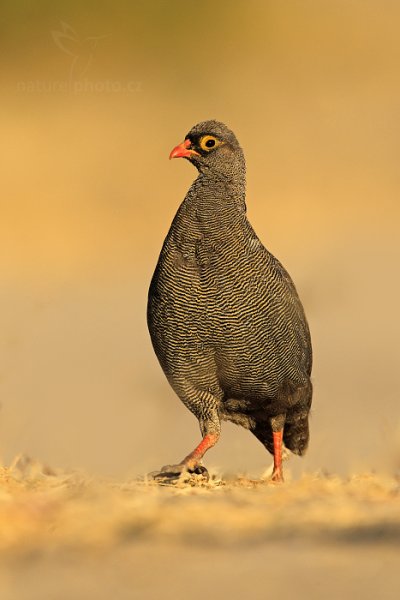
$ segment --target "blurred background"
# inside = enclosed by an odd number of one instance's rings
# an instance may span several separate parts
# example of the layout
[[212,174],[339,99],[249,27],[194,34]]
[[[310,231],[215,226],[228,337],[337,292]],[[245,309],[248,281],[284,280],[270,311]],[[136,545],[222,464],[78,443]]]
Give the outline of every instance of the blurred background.
[[[168,227],[196,172],[186,161],[168,161],[169,152],[196,122],[211,118],[222,120],[235,131],[245,151],[248,168],[248,215],[261,240],[286,266],[296,283],[310,321],[315,355],[314,381],[315,393],[308,456],[290,461],[293,475],[317,469],[345,474],[355,469],[395,469],[400,463],[399,367],[399,228],[400,72],[399,3],[391,0],[278,1],[192,2],[185,0],[17,2],[3,0],[0,10],[0,132],[1,206],[0,229],[0,458],[7,465],[20,451],[56,467],[78,467],[99,475],[136,476],[182,458],[200,440],[197,422],[170,390],[153,352],[145,323],[148,286]],[[225,423],[221,441],[206,457],[206,464],[221,471],[258,475],[270,464],[270,456],[250,433]]]

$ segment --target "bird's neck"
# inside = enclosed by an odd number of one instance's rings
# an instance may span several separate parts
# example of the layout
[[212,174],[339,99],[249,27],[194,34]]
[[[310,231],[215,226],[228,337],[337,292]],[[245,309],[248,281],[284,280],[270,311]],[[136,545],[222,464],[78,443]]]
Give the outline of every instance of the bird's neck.
[[220,221],[223,225],[223,218],[231,219],[246,212],[245,195],[246,184],[244,175],[234,177],[222,174],[206,173],[201,173],[193,184],[184,202],[187,203],[187,208],[195,213],[196,219],[207,222],[210,218]]

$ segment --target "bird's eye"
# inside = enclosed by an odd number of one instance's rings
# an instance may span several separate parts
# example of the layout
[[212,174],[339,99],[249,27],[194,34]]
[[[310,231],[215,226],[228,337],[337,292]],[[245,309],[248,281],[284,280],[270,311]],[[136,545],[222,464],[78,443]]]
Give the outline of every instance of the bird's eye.
[[212,148],[217,146],[221,144],[221,143],[218,139],[213,136],[209,135],[204,135],[200,140],[200,146],[203,150],[208,151]]

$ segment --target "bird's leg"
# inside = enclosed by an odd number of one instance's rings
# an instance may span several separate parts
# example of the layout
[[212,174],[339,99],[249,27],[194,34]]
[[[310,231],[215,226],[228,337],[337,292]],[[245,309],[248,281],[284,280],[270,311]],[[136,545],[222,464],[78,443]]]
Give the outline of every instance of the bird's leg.
[[219,438],[219,433],[208,433],[204,435],[202,440],[194,450],[182,460],[180,464],[185,466],[187,470],[192,471],[196,471],[197,468],[205,468],[199,464],[205,453],[209,449],[215,445]]
[[200,463],[206,451],[216,444],[220,435],[220,423],[217,413],[208,419],[199,418],[200,427],[203,438],[193,451],[186,456],[178,465],[166,465],[158,472],[152,476],[158,479],[173,478],[179,476],[185,472],[194,473],[208,478],[208,474],[207,469]]
[[271,418],[271,423],[273,435],[274,462],[273,471],[271,477],[271,481],[278,482],[283,482],[284,480],[283,476],[282,461],[282,452],[283,432],[285,420],[285,415],[281,414]]

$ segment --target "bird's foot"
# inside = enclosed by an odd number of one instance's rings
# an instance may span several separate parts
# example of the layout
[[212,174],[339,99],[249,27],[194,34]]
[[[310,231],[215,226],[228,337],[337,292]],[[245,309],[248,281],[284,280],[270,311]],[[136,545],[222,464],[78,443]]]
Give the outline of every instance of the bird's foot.
[[183,462],[175,465],[167,465],[162,467],[161,470],[150,473],[150,476],[156,481],[160,483],[169,483],[174,484],[178,482],[183,483],[190,483],[198,481],[209,481],[209,474],[206,468],[199,463],[192,463],[194,462],[187,463]]
[[274,469],[268,481],[275,484],[284,483],[283,473],[282,468],[274,468]]

